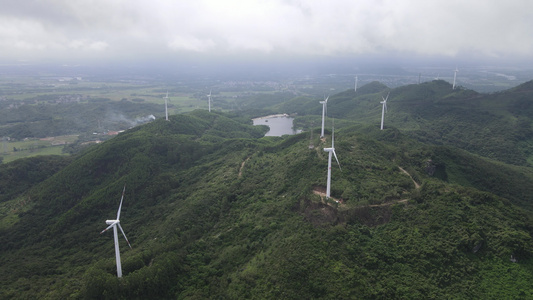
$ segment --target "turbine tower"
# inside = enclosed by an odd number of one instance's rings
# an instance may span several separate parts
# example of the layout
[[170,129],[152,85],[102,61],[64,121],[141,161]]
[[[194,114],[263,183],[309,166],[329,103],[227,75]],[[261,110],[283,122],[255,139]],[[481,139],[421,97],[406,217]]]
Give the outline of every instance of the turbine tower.
[[324,137],[324,128],[325,116],[327,112],[327,102],[329,98],[329,96],[326,98],[325,96],[324,101],[318,101],[323,105],[322,116],[322,121],[321,134],[320,138]]
[[379,102],[384,105],[382,105],[382,111],[381,126],[381,130],[383,130],[384,124],[384,115],[387,110],[387,106],[386,104],[388,97],[390,93],[389,91],[386,98],[383,98],[383,95],[382,97],[383,101]]
[[121,226],[120,225],[120,217],[122,202],[124,197],[125,189],[125,185],[124,187],[119,207],[117,214],[116,220],[106,220],[106,224],[110,225],[109,226],[101,232],[101,234],[107,231],[108,229],[113,228],[116,259],[117,271],[117,277],[122,277],[122,272],[120,255],[118,237],[117,227],[119,228],[123,235],[130,248],[131,248],[131,246]]
[[456,68],[454,72],[454,77],[452,89],[455,89],[456,81],[456,75],[458,71],[457,66],[456,67]]
[[165,118],[168,122],[168,102],[167,104],[168,100],[168,89],[166,94],[165,101]]
[[309,149],[314,149],[313,138],[313,127],[312,129],[313,125],[312,127],[313,124],[311,124],[310,133],[310,140]]
[[356,75],[355,77],[355,83],[354,92],[358,91],[357,90],[358,81],[358,77]]
[[328,153],[328,165],[327,184],[326,195],[326,199],[330,199],[331,181],[331,171],[332,155],[336,157],[335,158],[338,164],[341,171],[342,171],[341,167],[336,154],[335,152],[334,143],[334,125],[332,128],[332,144],[331,148],[324,148],[323,150]]
[[211,112],[211,91],[210,89],[210,93],[207,95],[208,99],[208,111]]

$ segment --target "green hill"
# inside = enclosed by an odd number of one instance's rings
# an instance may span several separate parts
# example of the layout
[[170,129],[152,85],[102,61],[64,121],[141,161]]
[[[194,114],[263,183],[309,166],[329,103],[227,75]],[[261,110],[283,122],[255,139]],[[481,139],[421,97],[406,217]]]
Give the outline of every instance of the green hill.
[[[255,298],[324,299],[367,298],[528,298],[533,296],[529,283],[533,279],[532,224],[529,217],[532,174],[530,168],[507,165],[449,147],[423,143],[391,125],[381,132],[375,125],[354,125],[349,119],[339,120],[343,128],[335,132],[337,153],[343,169],[333,169],[332,197],[341,202],[327,201],[319,193],[325,189],[327,156],[322,148],[330,145],[329,131],[325,143],[316,137],[310,150],[308,133],[282,138],[261,138],[266,128],[250,126],[250,121],[218,113],[195,111],[189,114],[172,116],[169,121],[159,120],[127,131],[66,161],[51,159],[55,169],[37,168],[34,183],[29,190],[24,183],[1,198],[0,259],[0,298],[34,298],[49,299],[72,298],[126,299],[133,298]],[[132,250],[120,239],[124,277],[117,280],[112,233],[98,234],[106,227],[105,220],[115,216],[123,184],[127,187],[120,221],[132,245]],[[1,165],[2,171],[24,169],[30,160]],[[3,187],[16,177],[1,176]],[[331,96],[333,110],[335,101],[345,94]],[[518,262],[509,262],[512,255]]]
[[[388,111],[385,117],[385,127],[394,127],[422,142],[438,145],[451,145],[482,156],[515,165],[533,166],[533,132],[531,115],[533,115],[533,89],[529,88],[533,83],[527,82],[515,88],[503,92],[491,94],[480,94],[472,90],[460,89],[452,90],[450,83],[440,80],[410,85],[390,89],[380,83],[372,83],[359,88],[357,92],[350,90],[330,96],[328,103],[328,117],[342,120],[337,124],[341,127],[353,124],[371,124],[380,125],[382,107],[380,102],[389,92]],[[317,103],[319,99],[305,99],[299,98],[277,107],[279,112],[296,112],[300,117],[296,124],[304,128],[315,127],[320,124],[321,106]]]

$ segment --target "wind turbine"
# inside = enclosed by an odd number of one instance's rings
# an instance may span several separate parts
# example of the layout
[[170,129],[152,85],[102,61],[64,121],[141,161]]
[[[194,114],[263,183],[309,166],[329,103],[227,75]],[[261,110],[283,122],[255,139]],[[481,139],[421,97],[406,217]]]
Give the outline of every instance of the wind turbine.
[[455,89],[456,81],[456,75],[458,71],[457,66],[456,67],[456,68],[454,72],[454,77],[452,89]]
[[117,214],[116,220],[106,220],[106,224],[110,225],[109,226],[101,232],[101,234],[107,231],[108,229],[113,228],[116,259],[117,271],[117,277],[122,277],[122,272],[120,255],[118,237],[117,227],[118,227],[124,236],[124,237],[130,248],[131,248],[131,246],[121,226],[120,225],[120,219],[119,221],[120,216],[122,203],[124,197],[125,189],[125,185],[124,187],[119,207]]
[[211,112],[211,91],[210,89],[210,93],[207,95],[208,99],[208,111]]
[[328,153],[328,166],[327,183],[326,196],[327,200],[330,196],[331,182],[331,171],[332,155],[336,157],[335,158],[338,164],[341,171],[342,171],[339,161],[335,152],[334,143],[334,125],[332,128],[332,144],[331,148],[324,148],[323,150]]
[[165,117],[168,122],[168,103],[167,105],[168,99],[168,89],[166,94],[165,101]]
[[310,140],[309,149],[314,149],[313,138],[313,127],[312,129],[313,125],[312,127],[313,124],[311,124],[310,133]]
[[358,91],[357,90],[358,78],[359,77],[355,76],[355,83],[354,92]]
[[386,104],[388,97],[390,93],[390,91],[387,95],[387,97],[385,98],[382,96],[383,101],[379,102],[383,104],[382,109],[381,128],[381,130],[383,130],[384,122],[384,115],[387,110],[387,106]]
[[318,101],[323,105],[322,118],[321,136],[321,138],[324,137],[324,128],[325,116],[327,112],[327,102],[329,98],[329,96],[326,98],[324,95],[324,101]]

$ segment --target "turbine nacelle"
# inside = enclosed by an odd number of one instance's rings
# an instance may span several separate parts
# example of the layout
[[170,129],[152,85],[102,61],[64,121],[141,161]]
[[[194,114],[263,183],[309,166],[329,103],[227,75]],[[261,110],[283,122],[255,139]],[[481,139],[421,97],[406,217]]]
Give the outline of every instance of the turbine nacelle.
[[342,171],[342,169],[340,165],[340,163],[338,159],[334,148],[325,148],[323,149],[325,152],[332,153],[336,160],[340,170]]
[[332,146],[329,148],[323,148],[324,152],[328,152],[328,172],[327,181],[326,194],[326,198],[330,198],[331,182],[331,166],[332,156],[334,156],[341,171],[342,171],[340,164],[335,151],[334,144],[334,128],[332,128]]
[[386,100],[382,101],[379,103],[383,104],[385,112],[387,112],[387,107]]
[[386,104],[386,100],[387,101],[390,94],[390,92],[389,92],[386,97],[383,97],[382,95],[383,102],[381,102],[381,103],[385,102]]
[[383,101],[379,102],[383,105],[382,110],[381,126],[381,130],[383,130],[384,116],[384,115],[387,110],[387,105],[386,105],[388,98],[390,94],[390,91],[385,98],[382,96]]
[[387,97],[384,97],[382,96],[383,101],[379,102],[382,104],[383,104],[385,112],[387,111],[387,101],[390,94],[390,91],[387,95]]

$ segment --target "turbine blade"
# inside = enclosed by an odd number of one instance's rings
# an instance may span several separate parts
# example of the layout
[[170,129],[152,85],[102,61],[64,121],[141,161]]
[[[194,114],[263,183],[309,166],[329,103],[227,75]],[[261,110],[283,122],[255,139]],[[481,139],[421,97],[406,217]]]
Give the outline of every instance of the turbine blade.
[[384,106],[386,114],[387,112],[387,106],[385,101]]
[[123,191],[119,207],[117,214],[117,218],[115,219],[120,220],[120,218],[121,208],[124,196],[125,190],[126,185],[124,185]]
[[118,223],[118,226],[124,237],[128,244],[131,250],[131,248],[132,248],[129,241],[128,240],[121,226],[120,227],[120,223]]
[[390,91],[387,95],[388,96],[384,99],[385,103],[387,101],[390,94]]
[[101,231],[100,235],[101,234],[105,232],[111,228],[116,224],[114,223],[112,224],[102,231]]
[[332,151],[337,162],[340,170],[342,171],[342,168],[341,167],[335,151],[334,148]]

